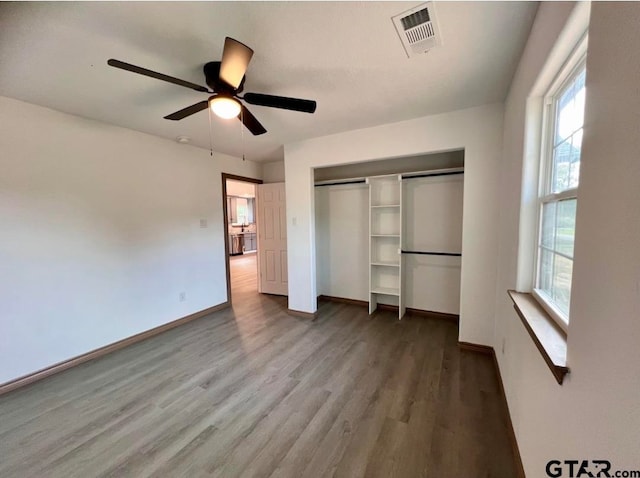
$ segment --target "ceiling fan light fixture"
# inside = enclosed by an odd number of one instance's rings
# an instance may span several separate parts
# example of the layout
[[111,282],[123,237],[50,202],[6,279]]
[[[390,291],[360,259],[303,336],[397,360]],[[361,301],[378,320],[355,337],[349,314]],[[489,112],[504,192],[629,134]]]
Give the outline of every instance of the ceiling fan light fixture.
[[239,102],[235,99],[231,97],[223,95],[219,95],[209,100],[209,105],[214,114],[221,118],[228,119],[236,117],[240,114],[241,106]]
[[[108,59],[107,64],[112,67],[177,85],[202,93],[211,94],[208,98],[164,116],[165,120],[178,121],[210,108],[209,119],[211,112],[224,119],[238,118],[244,127],[255,136],[264,135],[267,131],[257,118],[243,104],[248,104],[301,112],[314,113],[316,109],[316,101],[256,93],[244,93],[241,103],[238,94],[243,92],[247,68],[253,54],[253,50],[239,41],[226,37],[221,61],[210,61],[205,64],[203,70],[207,87],[114,59]],[[183,139],[176,138],[177,142],[187,142]]]

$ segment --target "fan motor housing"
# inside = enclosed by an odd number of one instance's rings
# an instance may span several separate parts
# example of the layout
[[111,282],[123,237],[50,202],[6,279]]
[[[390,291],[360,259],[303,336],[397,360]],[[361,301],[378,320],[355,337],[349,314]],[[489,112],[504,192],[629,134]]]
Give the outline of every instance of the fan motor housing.
[[220,61],[213,61],[205,64],[203,68],[206,84],[217,93],[226,92],[230,93],[232,95],[242,92],[246,76],[243,76],[242,80],[237,89],[234,89],[219,78],[220,67],[221,63]]

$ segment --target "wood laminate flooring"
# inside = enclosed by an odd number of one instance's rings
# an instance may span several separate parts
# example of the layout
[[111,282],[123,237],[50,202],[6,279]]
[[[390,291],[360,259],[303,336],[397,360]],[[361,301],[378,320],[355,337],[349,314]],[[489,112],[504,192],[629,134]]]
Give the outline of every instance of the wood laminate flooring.
[[255,255],[232,258],[233,308],[218,312],[119,351],[0,397],[0,477],[174,477],[181,476],[256,477],[423,477],[444,478],[515,477],[516,472],[492,358],[457,348],[457,325],[446,320],[408,315],[400,323],[393,312],[381,312],[370,319],[364,307],[329,302],[321,303],[316,321],[286,315],[286,298],[256,294]]

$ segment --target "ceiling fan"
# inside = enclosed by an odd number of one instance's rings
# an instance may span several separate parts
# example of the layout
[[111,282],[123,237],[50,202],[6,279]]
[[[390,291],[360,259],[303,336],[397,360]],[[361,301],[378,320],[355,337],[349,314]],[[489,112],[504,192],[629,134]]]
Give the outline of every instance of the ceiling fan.
[[211,94],[208,99],[189,106],[164,117],[165,119],[177,121],[210,107],[213,112],[220,117],[227,119],[237,117],[253,135],[260,135],[266,133],[266,129],[244,105],[240,100],[250,104],[310,113],[314,113],[316,109],[316,101],[248,92],[242,96],[238,96],[243,90],[246,70],[253,54],[253,50],[242,43],[230,37],[226,37],[221,61],[217,61],[206,63],[203,68],[206,82],[209,88],[114,59],[108,59],[108,65],[192,89],[199,92]]

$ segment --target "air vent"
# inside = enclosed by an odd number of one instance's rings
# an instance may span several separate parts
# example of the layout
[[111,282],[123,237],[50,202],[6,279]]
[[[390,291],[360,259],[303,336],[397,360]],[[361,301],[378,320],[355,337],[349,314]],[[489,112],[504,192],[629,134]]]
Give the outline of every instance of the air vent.
[[396,16],[392,17],[393,22],[408,57],[418,54],[426,52],[432,48],[441,44],[439,32],[435,16],[435,10],[432,2],[427,2],[402,13]]

